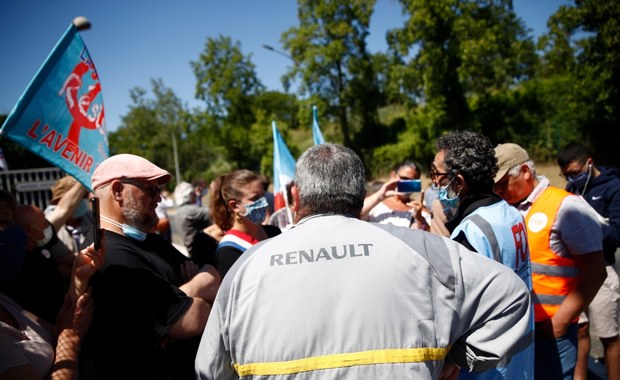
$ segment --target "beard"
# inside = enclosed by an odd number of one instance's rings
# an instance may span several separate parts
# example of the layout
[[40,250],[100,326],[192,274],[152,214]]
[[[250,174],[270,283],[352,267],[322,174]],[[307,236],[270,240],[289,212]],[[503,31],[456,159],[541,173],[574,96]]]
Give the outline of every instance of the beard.
[[147,232],[152,230],[157,224],[159,219],[155,213],[143,212],[141,210],[141,205],[136,200],[130,191],[122,206],[121,211],[126,222],[126,223],[143,231]]

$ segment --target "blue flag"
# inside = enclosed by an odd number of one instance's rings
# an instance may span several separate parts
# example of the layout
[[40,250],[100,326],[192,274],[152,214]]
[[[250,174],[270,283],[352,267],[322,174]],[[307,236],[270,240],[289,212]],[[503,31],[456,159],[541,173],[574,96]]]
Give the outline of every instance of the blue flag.
[[325,141],[319,126],[318,121],[318,116],[317,107],[313,105],[313,123],[312,127],[314,144],[317,145],[325,143]]
[[98,164],[109,156],[109,152],[104,120],[104,110],[100,84],[97,72],[86,47],[75,26],[71,24],[38,71],[7,118],[0,131],[0,137],[5,136],[55,165],[74,177],[91,191],[91,176]]
[[286,185],[293,180],[295,171],[295,161],[278,130],[276,127],[276,122],[272,120],[272,126],[274,146],[273,161],[274,193],[274,211],[286,206]]

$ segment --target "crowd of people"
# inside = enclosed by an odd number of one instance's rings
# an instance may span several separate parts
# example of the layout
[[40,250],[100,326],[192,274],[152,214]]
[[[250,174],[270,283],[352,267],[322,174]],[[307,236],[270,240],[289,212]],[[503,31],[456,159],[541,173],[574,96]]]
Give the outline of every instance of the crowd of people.
[[[558,166],[569,182],[565,190],[550,185],[523,148],[510,142],[493,146],[487,137],[477,132],[457,130],[435,140],[435,156],[429,168],[431,186],[415,193],[398,192],[399,182],[420,179],[423,168],[408,159],[396,164],[387,180],[368,184],[362,159],[348,147],[329,143],[312,146],[297,160],[294,181],[286,185],[287,208],[277,213],[263,175],[242,168],[219,176],[208,186],[202,181],[180,183],[172,196],[165,193],[172,175],[143,157],[130,154],[113,155],[97,166],[91,179],[91,192],[68,175],[51,188],[52,204],[44,211],[33,205],[18,205],[11,193],[0,189],[0,378],[109,379],[234,379],[243,378],[333,379],[386,378],[441,379],[587,379],[590,332],[601,340],[608,379],[620,379],[620,343],[618,339],[619,280],[613,265],[620,242],[620,171],[595,165],[593,157],[581,143],[570,144],[558,153]],[[95,250],[88,196],[99,198],[102,248]],[[171,241],[171,229],[181,233],[186,252],[179,251]],[[175,206],[173,224],[165,208]]]

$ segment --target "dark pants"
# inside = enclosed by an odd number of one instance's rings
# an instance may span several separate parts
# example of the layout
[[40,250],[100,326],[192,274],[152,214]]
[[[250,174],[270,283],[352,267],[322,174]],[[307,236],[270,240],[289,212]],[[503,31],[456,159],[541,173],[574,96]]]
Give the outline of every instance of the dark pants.
[[573,379],[575,366],[577,358],[577,323],[573,323],[568,327],[565,335],[556,339],[548,337],[538,332],[538,323],[535,338],[535,378],[548,380],[563,379]]

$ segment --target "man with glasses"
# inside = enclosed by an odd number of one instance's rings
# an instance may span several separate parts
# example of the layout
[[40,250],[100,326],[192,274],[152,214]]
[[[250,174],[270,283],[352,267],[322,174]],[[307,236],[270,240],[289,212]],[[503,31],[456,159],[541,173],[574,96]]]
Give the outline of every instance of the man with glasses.
[[573,378],[577,353],[577,321],[580,314],[592,300],[606,276],[602,247],[602,230],[595,211],[582,199],[563,190],[549,185],[549,179],[543,176],[537,177],[534,163],[524,149],[517,144],[507,143],[498,145],[495,149],[499,169],[495,177],[495,192],[519,210],[525,218],[532,269],[533,295],[535,322],[535,378],[540,379]]
[[590,344],[589,327],[601,341],[604,351],[604,360],[608,379],[620,379],[620,346],[618,321],[619,313],[620,286],[618,276],[614,268],[615,260],[615,253],[620,244],[620,173],[617,169],[594,165],[594,160],[585,146],[577,142],[566,145],[557,155],[557,161],[563,175],[568,181],[566,190],[583,197],[605,220],[603,224],[603,249],[606,265],[607,276],[602,286],[588,307],[587,313],[582,313],[579,322],[579,332],[578,357],[575,378],[585,379],[587,375]]
[[[518,211],[493,192],[493,178],[497,170],[497,162],[492,144],[486,137],[478,133],[469,131],[456,131],[440,137],[435,141],[436,153],[431,168],[432,189],[437,192],[437,198],[443,206],[443,212],[447,219],[446,227],[450,232],[450,238],[471,250],[511,268],[523,281],[531,292],[532,285],[529,253],[526,236],[524,219]],[[530,314],[528,330],[509,354],[504,358],[498,367],[482,372],[470,372],[464,369],[460,375],[460,379],[532,379],[534,370],[534,356],[533,335],[534,325],[533,314]]]
[[106,252],[105,264],[93,280],[94,296],[96,303],[93,322],[82,351],[83,361],[91,366],[79,374],[88,380],[93,373],[98,378],[147,378],[152,379],[193,378],[193,359],[221,279],[213,266],[206,266],[200,269],[194,263],[157,234],[151,232],[158,220],[155,210],[160,200],[160,186],[171,180],[170,174],[142,157],[129,154],[119,154],[104,160],[95,170],[92,177],[92,188],[99,199],[101,227],[104,233],[103,246]]

